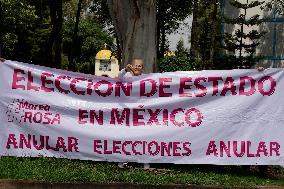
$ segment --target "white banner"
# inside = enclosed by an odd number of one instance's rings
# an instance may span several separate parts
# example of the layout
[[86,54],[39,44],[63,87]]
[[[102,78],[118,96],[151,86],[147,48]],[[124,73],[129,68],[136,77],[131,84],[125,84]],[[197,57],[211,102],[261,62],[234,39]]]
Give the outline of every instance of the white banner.
[[0,156],[60,157],[74,159],[102,161],[152,163],[201,164],[240,165],[284,165],[284,69],[269,69],[262,72],[253,69],[239,70],[225,70],[147,74],[137,77],[118,79],[99,77],[10,61],[6,61],[0,64],[0,127]]

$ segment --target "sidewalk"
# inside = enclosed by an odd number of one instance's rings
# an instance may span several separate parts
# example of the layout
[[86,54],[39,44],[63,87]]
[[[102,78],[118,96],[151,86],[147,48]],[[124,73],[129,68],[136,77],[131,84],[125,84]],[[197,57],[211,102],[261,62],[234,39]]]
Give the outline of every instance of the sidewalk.
[[[0,189],[224,189],[229,187],[212,187],[208,186],[180,185],[153,186],[149,185],[144,185],[126,184],[120,183],[106,184],[84,183],[55,183],[36,181],[31,181],[11,180],[0,180]],[[284,189],[284,187],[277,187],[268,186],[264,187],[254,187],[257,189]],[[231,187],[234,189],[246,189],[246,187]]]

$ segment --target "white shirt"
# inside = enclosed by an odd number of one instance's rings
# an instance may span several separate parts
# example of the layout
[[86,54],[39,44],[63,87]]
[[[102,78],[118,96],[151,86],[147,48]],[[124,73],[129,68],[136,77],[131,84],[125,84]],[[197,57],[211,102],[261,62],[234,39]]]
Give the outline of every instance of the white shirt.
[[[121,70],[118,75],[118,79],[122,80],[128,78],[134,77],[135,75],[134,76],[132,72],[127,72],[125,68]],[[144,75],[142,72],[141,75]]]
[[119,72],[118,77],[119,79],[131,77],[133,76],[131,72],[127,72],[125,68],[123,69]]

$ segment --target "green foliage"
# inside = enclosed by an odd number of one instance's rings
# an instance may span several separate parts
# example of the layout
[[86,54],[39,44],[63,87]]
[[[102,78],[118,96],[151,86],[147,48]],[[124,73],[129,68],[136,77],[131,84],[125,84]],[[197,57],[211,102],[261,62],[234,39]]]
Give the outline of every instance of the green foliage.
[[17,45],[18,40],[18,36],[16,34],[12,33],[5,33],[2,37],[1,35],[2,47],[4,50],[5,48],[5,51],[1,53],[5,54],[5,57],[11,57],[12,55],[12,51],[13,53],[16,43]]
[[160,17],[156,19],[162,19],[164,23],[165,30],[167,34],[171,33],[178,29],[183,20],[191,14],[192,8],[192,0],[174,0],[176,1],[170,0],[158,0],[157,2],[158,8],[157,6],[159,16]]
[[33,36],[35,29],[35,25],[39,18],[36,14],[35,7],[28,4],[27,1],[17,0],[1,0],[1,25],[0,42],[2,45],[2,54],[5,58],[9,59],[25,61],[30,61],[32,56],[32,52],[30,51],[37,42],[31,40],[35,36]]
[[68,70],[69,60],[68,62],[68,57],[65,55],[63,53],[61,58],[62,60],[60,69],[67,70]]
[[[112,23],[111,17],[109,11],[107,4],[107,0],[95,0],[97,1],[93,1],[90,7],[89,7],[91,11],[93,14],[93,19],[98,23],[102,24],[103,27],[107,26],[109,27]],[[113,30],[113,28],[109,28],[111,29],[112,32]]]
[[[52,45],[51,40],[51,36],[52,28],[50,14],[50,1],[48,0],[35,1],[27,0],[0,0],[0,27],[1,27],[0,34],[1,53],[4,58],[26,62],[32,62],[40,65],[51,66],[50,58],[52,55],[50,49]],[[113,39],[109,34],[102,29],[103,24],[98,23],[98,21],[95,17],[94,13],[89,10],[89,7],[94,5],[91,0],[86,0],[83,4],[82,12],[84,16],[82,16],[79,28],[79,39],[76,45],[76,51],[75,58],[77,71],[82,71],[85,73],[94,73],[94,66],[95,56],[98,51],[104,48],[105,43],[110,46],[112,45]],[[64,54],[62,54],[62,64],[60,68],[67,69],[68,65],[68,58],[70,54],[71,43],[74,32],[74,20],[77,9],[77,0],[63,0],[64,4],[64,26],[63,30],[64,36],[62,46],[64,50]]]
[[175,32],[180,26],[187,17],[190,16],[192,9],[192,1],[190,0],[178,0],[174,1],[166,0],[158,0],[157,3],[157,24],[158,52],[158,58],[161,58],[165,52],[168,46],[168,41],[165,35]]
[[235,0],[231,0],[230,3],[231,5],[239,9],[248,9],[256,7],[261,5],[265,2],[263,1],[250,1],[250,2],[246,4],[244,3],[240,3],[239,1]]
[[[223,56],[225,55],[216,56],[215,59],[216,63],[215,65],[215,69],[221,70],[238,69],[242,69],[243,67],[243,66],[239,64],[239,59],[236,55],[232,55],[226,54],[228,55]],[[244,65],[252,65],[252,62],[257,62],[263,59],[263,56],[246,56],[245,58],[244,56],[242,60],[243,64]]]
[[240,29],[237,29],[233,34],[229,33],[224,33],[224,48],[232,54],[223,56],[223,58],[228,59],[224,61],[228,64],[224,67],[233,68],[249,68],[256,64],[262,57],[258,56],[255,56],[256,49],[259,44],[258,40],[264,36],[265,32],[259,32],[256,30],[252,30],[246,34],[244,31],[244,26],[250,27],[259,25],[265,20],[261,19],[259,15],[255,15],[251,17],[247,18],[246,14],[250,9],[263,4],[263,1],[253,1],[249,3],[241,3],[235,0],[231,0],[231,5],[239,9],[242,9],[244,13],[235,18],[225,18],[225,23],[233,25],[239,25]]
[[[94,74],[94,66],[95,62],[81,62],[77,63],[75,68],[77,72],[89,74]],[[93,71],[93,72],[91,71],[92,69]]]
[[177,50],[176,51],[176,55],[179,56],[187,53],[187,49],[184,47],[184,43],[183,39],[180,39],[177,44],[176,48]]
[[266,9],[270,10],[274,9],[277,14],[283,16],[284,16],[284,1],[282,0],[270,0],[270,1],[266,3],[265,8],[268,8]]
[[176,56],[167,56],[160,60],[158,64],[160,72],[166,72],[183,71],[188,71],[199,70],[202,68],[202,64],[199,62],[190,58],[189,54],[184,52],[184,53],[179,54]]
[[30,50],[31,56],[31,60],[32,60],[34,64],[43,65],[44,65],[48,66],[49,64],[47,57],[48,47],[48,41],[51,31],[51,27],[48,25],[40,27],[39,27],[34,30],[34,34],[33,32],[32,35],[28,36],[27,41],[28,43],[32,44],[32,48]]
[[216,1],[198,0],[198,11],[196,15],[197,19],[197,26],[191,29],[195,36],[190,36],[195,38],[192,44],[191,48],[191,52],[194,52],[193,57],[191,57],[203,63],[203,69],[211,69],[216,67],[210,64],[219,64],[219,62],[215,61],[212,56],[212,61],[210,58],[210,52],[214,56],[219,53],[221,44],[221,34],[220,30],[221,26],[221,1]]
[[[113,40],[111,35],[104,31],[101,26],[93,20],[88,18],[84,18],[80,21],[79,28],[78,37],[79,39],[76,45],[75,57],[76,65],[76,71],[80,71],[80,72],[93,74],[94,72],[95,56],[98,51],[104,49],[105,44],[111,47]],[[67,56],[70,52],[71,48],[72,39],[74,24],[73,20],[65,21],[64,28],[64,36],[63,40],[64,52]]]
[[264,19],[260,19],[260,15],[255,15],[247,19],[244,14],[240,14],[239,17],[235,18],[230,18],[230,19],[225,17],[225,19],[224,17],[225,23],[234,25],[236,24],[240,24],[248,26],[248,27],[257,25],[257,26],[261,24],[262,22],[263,24]]

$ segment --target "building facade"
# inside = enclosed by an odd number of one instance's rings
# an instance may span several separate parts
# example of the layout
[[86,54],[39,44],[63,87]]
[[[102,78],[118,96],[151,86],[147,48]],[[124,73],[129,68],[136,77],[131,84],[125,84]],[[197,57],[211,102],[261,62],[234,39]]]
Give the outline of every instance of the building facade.
[[[230,4],[230,0],[222,0],[222,16],[229,18],[236,18],[241,14],[246,14],[246,20],[257,14],[261,16],[259,17],[264,19],[261,25],[257,26],[250,27],[244,26],[244,32],[247,33],[253,29],[265,32],[265,35],[258,41],[260,44],[256,50],[256,55],[260,55],[264,58],[259,62],[257,66],[272,67],[280,67],[281,64],[284,63],[284,16],[277,13],[275,6],[270,10],[264,6],[272,0],[262,0],[265,2],[263,5],[248,9],[247,9],[246,13],[242,10],[236,8]],[[238,25],[224,24],[222,26],[222,32],[230,33],[234,33],[238,29]],[[241,3],[249,3],[255,0],[237,0]],[[244,42],[251,43],[245,40]]]

